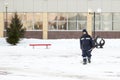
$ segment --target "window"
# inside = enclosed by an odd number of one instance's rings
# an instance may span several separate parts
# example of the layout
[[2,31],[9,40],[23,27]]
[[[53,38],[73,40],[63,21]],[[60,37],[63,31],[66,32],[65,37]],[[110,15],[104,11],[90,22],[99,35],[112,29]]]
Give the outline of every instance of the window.
[[[64,13],[48,13],[48,30],[81,30],[85,28],[87,28],[87,13],[66,13],[62,12]],[[116,12],[117,13],[95,13],[95,30],[110,31],[119,31],[120,29],[120,13]],[[25,27],[27,31],[28,30],[42,30],[43,26],[43,13],[17,13],[19,18],[20,18],[23,24],[23,27]],[[8,16],[7,20],[8,22],[8,26],[10,25],[12,17],[15,14],[13,13],[8,13],[7,16]],[[94,28],[94,16],[92,16],[92,25]],[[6,14],[4,14],[4,23],[6,20]]]
[[48,13],[48,29],[51,30],[80,30],[87,27],[87,13]]
[[42,13],[34,13],[34,20],[33,18],[34,24],[34,29],[37,30],[42,30],[43,26],[43,18]]
[[[95,13],[95,30],[102,30],[101,27],[101,13]],[[93,21],[93,26],[94,24],[94,23]],[[94,21],[94,19],[92,20]]]
[[120,13],[113,13],[113,30],[117,31],[120,30]]
[[68,30],[77,30],[77,13],[68,13]]
[[79,30],[87,28],[87,13],[77,13],[77,29]]
[[51,30],[57,30],[57,13],[48,13],[48,29]]
[[102,21],[101,25],[102,23],[101,30],[107,31],[111,31],[112,29],[112,13],[102,13]]
[[67,28],[67,14],[65,13],[58,13],[57,19],[58,23],[58,30],[66,30]]
[[[23,24],[23,27],[27,29],[25,30],[41,30],[43,25],[42,13],[17,13],[19,18],[20,18]],[[8,19],[10,23],[11,17],[12,19],[12,15],[15,13],[11,13],[11,15],[10,13],[8,17],[9,19]]]
[[48,13],[48,29],[51,30],[66,30],[67,28],[67,14],[65,13]]
[[4,15],[4,21],[5,27],[8,27],[10,26],[11,20],[14,14],[12,13],[7,13],[7,26],[6,25],[6,12]]

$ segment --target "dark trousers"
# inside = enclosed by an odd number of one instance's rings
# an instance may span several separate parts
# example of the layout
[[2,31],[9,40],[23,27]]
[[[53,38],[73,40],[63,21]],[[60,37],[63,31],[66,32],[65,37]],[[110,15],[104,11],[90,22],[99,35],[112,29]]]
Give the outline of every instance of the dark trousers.
[[91,58],[92,54],[91,56],[91,51],[86,50],[82,50],[82,54],[83,58],[87,58],[85,57]]

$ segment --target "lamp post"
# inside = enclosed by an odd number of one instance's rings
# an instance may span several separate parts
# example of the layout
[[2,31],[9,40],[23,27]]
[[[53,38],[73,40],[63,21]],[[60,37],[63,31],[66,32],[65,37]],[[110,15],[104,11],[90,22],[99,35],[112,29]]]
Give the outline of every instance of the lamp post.
[[8,3],[6,1],[5,4],[5,27],[4,25],[5,33],[4,34],[6,38],[6,29],[8,26],[8,12],[7,11],[8,7]]
[[95,40],[95,12],[93,12],[94,18],[94,24],[93,29],[94,27],[93,32],[93,37]]
[[[95,25],[96,21],[95,23],[96,19],[95,21],[96,16],[96,12],[92,12],[91,10],[87,10],[90,12],[88,13],[93,15],[93,37],[95,40],[95,36],[96,30],[95,32],[96,28]],[[101,11],[101,9],[98,9],[97,11],[98,15]]]
[[7,11],[8,7],[8,3],[5,3],[5,13],[6,17],[5,24],[5,30],[8,26],[8,12]]

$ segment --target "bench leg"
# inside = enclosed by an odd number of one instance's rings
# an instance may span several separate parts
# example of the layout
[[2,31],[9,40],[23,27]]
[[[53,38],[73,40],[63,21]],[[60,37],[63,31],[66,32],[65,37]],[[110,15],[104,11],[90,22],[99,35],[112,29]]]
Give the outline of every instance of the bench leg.
[[33,48],[34,50],[34,45]]
[[48,46],[46,46],[46,49],[48,49]]

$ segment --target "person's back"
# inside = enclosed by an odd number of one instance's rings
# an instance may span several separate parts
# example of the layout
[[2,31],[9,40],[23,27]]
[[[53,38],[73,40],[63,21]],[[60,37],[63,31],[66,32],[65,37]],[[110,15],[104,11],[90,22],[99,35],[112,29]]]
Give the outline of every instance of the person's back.
[[84,50],[88,50],[92,48],[93,47],[92,42],[92,40],[91,36],[87,34],[83,34],[81,38],[80,39],[81,49]]

